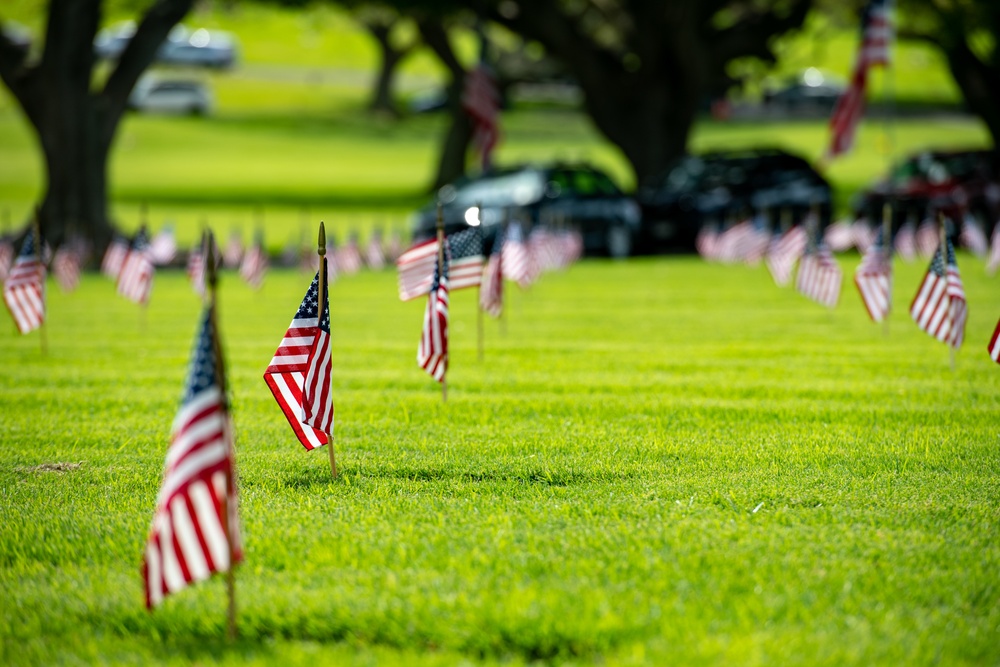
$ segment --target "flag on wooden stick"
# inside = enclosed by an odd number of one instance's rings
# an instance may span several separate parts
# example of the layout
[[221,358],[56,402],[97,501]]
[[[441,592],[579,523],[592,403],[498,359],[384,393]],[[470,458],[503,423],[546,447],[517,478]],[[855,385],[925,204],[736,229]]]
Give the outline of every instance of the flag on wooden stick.
[[[450,250],[449,265],[450,289],[454,290],[478,286],[481,284],[483,268],[482,234],[478,226],[450,234],[447,238],[447,243]],[[397,261],[399,295],[401,300],[409,300],[428,293],[431,288],[436,268],[439,245],[436,238],[415,245],[401,255]]]
[[873,322],[882,322],[891,310],[891,291],[892,281],[891,246],[880,237],[878,241],[866,252],[855,273],[854,279],[864,304]]
[[240,267],[240,276],[250,287],[256,290],[260,288],[269,263],[268,258],[263,241],[263,231],[258,231],[254,244],[243,256]]
[[117,281],[117,279],[129,250],[129,242],[119,234],[115,234],[104,255],[101,266],[101,272],[105,275]]
[[837,305],[842,283],[842,272],[829,249],[824,244],[813,251],[808,253],[801,259],[797,276],[796,289],[806,297],[822,305],[833,308]]
[[963,341],[967,312],[967,307],[963,284],[961,280],[951,240],[945,239],[939,245],[926,274],[911,305],[911,316],[921,329],[930,335],[956,349],[960,347]]
[[71,243],[62,244],[53,257],[52,266],[53,273],[62,290],[68,293],[73,291],[79,286],[80,272],[80,266],[82,254],[79,244]]
[[150,296],[155,269],[149,254],[149,242],[146,230],[143,225],[139,230],[132,242],[118,275],[117,286],[118,293],[128,299],[140,305],[146,305]]
[[[334,412],[331,391],[331,361],[329,303],[326,279],[326,262],[321,260],[321,265],[264,374],[264,379],[298,439],[307,450],[326,445],[332,432]],[[322,295],[320,291],[321,275],[319,271],[323,272]]]
[[214,304],[210,304],[204,311],[196,338],[182,404],[173,424],[171,443],[167,453],[162,486],[157,498],[157,507],[146,547],[143,570],[146,587],[146,606],[152,608],[159,604],[165,597],[215,573],[228,571],[244,558],[240,544],[233,444],[222,368],[221,349],[215,324]]
[[439,382],[444,383],[448,365],[449,271],[448,243],[446,239],[444,251],[440,253],[442,257],[435,269],[425,312],[420,342],[418,348],[417,359],[418,365]]
[[795,265],[799,260],[805,250],[808,241],[808,237],[803,225],[798,225],[792,227],[779,237],[775,237],[771,244],[766,257],[766,264],[777,286],[786,286],[790,281]]
[[37,227],[32,227],[25,238],[21,250],[12,267],[3,287],[4,300],[21,334],[25,334],[41,326],[45,318],[45,284],[46,270],[39,253],[40,244],[37,238]]

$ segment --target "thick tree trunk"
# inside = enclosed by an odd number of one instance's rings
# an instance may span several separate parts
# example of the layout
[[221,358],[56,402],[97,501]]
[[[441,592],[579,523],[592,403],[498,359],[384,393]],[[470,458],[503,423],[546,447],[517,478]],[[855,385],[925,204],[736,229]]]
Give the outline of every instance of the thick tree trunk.
[[1000,75],[1000,68],[986,64],[975,55],[965,41],[963,35],[956,45],[944,48],[950,69],[955,81],[962,92],[965,101],[970,111],[981,118],[990,133],[995,150],[1000,151]]
[[395,103],[393,92],[395,78],[399,65],[410,52],[411,48],[404,48],[400,49],[393,46],[390,38],[393,24],[376,24],[366,23],[365,27],[376,41],[379,47],[380,60],[372,95],[368,108],[370,112],[386,114],[396,118],[400,115]]

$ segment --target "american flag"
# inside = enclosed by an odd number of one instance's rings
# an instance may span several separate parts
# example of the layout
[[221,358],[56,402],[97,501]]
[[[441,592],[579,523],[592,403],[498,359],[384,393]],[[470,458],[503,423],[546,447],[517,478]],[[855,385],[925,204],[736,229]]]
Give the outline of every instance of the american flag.
[[916,257],[916,248],[915,225],[912,221],[907,221],[897,231],[894,243],[896,252],[900,257],[906,261],[913,261]]
[[776,284],[781,287],[789,284],[795,264],[799,260],[806,248],[808,237],[803,225],[798,225],[792,227],[773,241],[766,257],[766,264]]
[[963,218],[960,240],[972,253],[979,257],[983,257],[988,253],[989,245],[982,227],[979,222],[971,214],[966,213]]
[[891,310],[892,271],[891,258],[887,245],[883,244],[881,238],[864,255],[861,263],[856,270],[854,279],[864,304],[873,322],[882,322]]
[[700,228],[695,240],[696,250],[703,259],[711,261],[718,259],[718,245],[719,233],[715,224],[711,223],[703,223]]
[[119,294],[139,304],[144,305],[148,302],[152,287],[152,281],[155,270],[149,256],[149,243],[146,231],[144,227],[137,232],[127,253],[118,276],[117,289]]
[[911,305],[910,312],[913,319],[923,331],[956,349],[960,347],[963,341],[967,310],[964,288],[959,273],[951,240],[946,240],[943,247],[939,244],[923,281]]
[[1000,323],[999,321],[993,333],[988,346],[987,349],[990,356],[995,362],[1000,363]]
[[45,267],[38,255],[38,245],[33,228],[25,238],[21,250],[12,267],[3,287],[4,300],[20,332],[25,334],[41,326],[45,318]]
[[992,276],[1000,265],[1000,222],[995,224],[991,237],[990,249],[987,261],[986,268],[988,274]]
[[319,292],[319,271],[315,276],[293,319],[264,374],[264,379],[298,439],[308,451],[327,444],[332,433],[334,412],[332,403],[329,301],[326,277],[326,262],[321,262],[321,269],[324,273],[324,290],[321,298]]
[[472,70],[466,74],[461,101],[462,107],[473,123],[473,142],[480,154],[482,169],[487,170],[491,163],[492,152],[499,140],[499,118],[500,98],[494,74],[481,62]]
[[150,243],[149,256],[153,264],[157,266],[162,266],[170,264],[177,255],[177,246],[173,228],[168,225],[155,235]]
[[555,246],[554,241],[554,237],[548,229],[537,225],[530,233],[528,237],[529,251],[534,260],[536,266],[538,270],[546,272],[557,268],[560,262],[558,250]]
[[752,219],[750,231],[746,239],[743,251],[743,261],[749,265],[756,265],[765,257],[772,239],[772,235],[769,227],[769,223],[764,213],[760,213]]
[[888,66],[890,59],[889,50],[893,37],[890,13],[892,0],[870,0],[861,17],[861,42],[850,84],[838,101],[830,121],[832,136],[826,157],[834,157],[850,150],[853,144],[856,129],[864,112],[865,104],[865,93],[868,69],[875,65]]
[[129,242],[123,237],[116,234],[107,248],[102,261],[101,270],[103,274],[115,280],[117,280],[129,249]]
[[417,355],[417,364],[439,382],[444,382],[448,364],[448,320],[449,298],[449,275],[448,242],[446,239],[442,265],[439,272],[436,264],[429,293]]
[[351,275],[358,273],[363,265],[362,259],[358,244],[358,238],[356,233],[353,233],[346,244],[336,249],[335,256],[335,260],[338,271]]
[[387,261],[394,263],[398,260],[403,251],[402,248],[402,242],[399,230],[394,230],[391,235],[386,250],[386,257]]
[[5,281],[9,273],[14,256],[14,248],[13,244],[7,237],[0,238],[0,282]]
[[930,258],[935,252],[938,246],[939,242],[938,226],[933,217],[927,217],[916,230],[914,236],[916,252],[921,258]]
[[520,222],[509,223],[502,247],[502,272],[504,277],[517,283],[522,288],[529,286],[537,278],[538,272],[530,249],[524,241],[523,230]]
[[806,297],[822,305],[832,308],[836,306],[839,299],[842,282],[842,272],[826,245],[821,245],[818,249],[807,254],[801,259],[797,276],[796,289]]
[[223,264],[226,268],[233,269],[239,267],[243,256],[244,250],[241,231],[235,228],[231,233],[226,246],[223,250]]
[[499,317],[502,312],[503,304],[503,281],[502,248],[504,244],[504,233],[501,229],[496,235],[491,252],[484,271],[479,296],[481,309],[494,317]]
[[718,239],[717,252],[717,259],[725,263],[733,263],[745,261],[751,251],[757,243],[756,234],[753,223],[750,219],[745,219],[730,227],[721,233]]
[[190,251],[186,267],[186,272],[194,290],[202,298],[205,294],[205,269],[204,256],[201,243]]
[[71,292],[79,286],[81,255],[78,246],[68,243],[60,247],[55,253],[52,264],[52,269],[57,281],[64,292]]
[[375,270],[381,270],[385,267],[386,259],[382,244],[382,232],[376,229],[373,233],[366,247],[365,254],[365,262],[370,269]]
[[[479,226],[451,234],[447,238],[447,246],[450,251],[449,287],[453,290],[477,286],[481,284],[483,263],[482,235]],[[418,244],[403,253],[397,261],[399,295],[401,300],[406,301],[428,293],[431,288],[437,263],[438,247],[437,239],[432,239]]]
[[191,583],[207,579],[212,573],[225,572],[243,559],[240,543],[237,498],[234,476],[234,455],[224,382],[217,369],[221,362],[216,355],[221,353],[211,305],[205,310],[195,343],[181,407],[173,423],[171,443],[167,451],[162,485],[157,498],[157,506],[146,547],[143,567],[148,609],[157,606],[166,595],[178,592]]
[[823,239],[825,244],[830,248],[832,252],[842,252],[848,250],[853,247],[855,242],[854,235],[852,228],[852,223],[846,220],[839,220],[828,226],[824,233]]
[[240,267],[240,276],[246,283],[254,289],[258,289],[262,286],[263,279],[268,267],[268,257],[263,244],[262,234],[259,234],[253,246],[244,254]]
[[876,243],[879,232],[870,224],[867,218],[860,218],[851,225],[851,231],[854,245],[862,255],[867,253],[872,246]]

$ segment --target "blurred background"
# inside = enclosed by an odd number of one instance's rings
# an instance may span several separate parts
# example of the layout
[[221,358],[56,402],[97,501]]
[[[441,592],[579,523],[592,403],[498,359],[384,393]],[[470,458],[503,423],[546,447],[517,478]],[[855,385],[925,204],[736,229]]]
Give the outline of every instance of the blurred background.
[[[864,2],[703,0],[637,3],[620,0],[436,2],[238,1],[6,0],[0,10],[0,231],[14,234],[39,205],[44,233],[55,245],[81,234],[101,247],[119,230],[131,233],[145,220],[154,231],[170,227],[182,248],[194,244],[206,224],[223,236],[264,231],[266,245],[276,255],[324,219],[335,241],[396,231],[406,239],[419,230],[430,201],[460,199],[459,190],[485,172],[506,175],[505,182],[467,197],[496,197],[498,210],[575,224],[595,215],[605,226],[588,250],[601,255],[693,248],[695,230],[707,220],[720,224],[753,209],[822,205],[826,224],[836,218],[865,216],[874,189],[920,190],[920,208],[943,189],[991,229],[995,221],[995,138],[1000,129],[999,9],[992,0],[934,3],[901,0],[894,9],[890,65],[869,69],[864,93],[868,102],[851,151],[828,160],[829,118],[859,59]],[[463,101],[471,72],[483,68],[495,86],[497,136],[485,167],[481,139]],[[793,180],[802,192],[794,202],[777,191]],[[530,210],[534,203],[569,199],[582,203]],[[711,204],[724,187],[725,206]]]

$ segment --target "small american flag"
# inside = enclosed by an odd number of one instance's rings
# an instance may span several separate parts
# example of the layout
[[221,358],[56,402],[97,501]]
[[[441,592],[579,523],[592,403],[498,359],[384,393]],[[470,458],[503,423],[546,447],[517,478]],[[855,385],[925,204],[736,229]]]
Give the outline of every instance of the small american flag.
[[988,253],[989,245],[982,227],[979,222],[971,215],[966,213],[963,219],[962,227],[960,237],[961,242],[974,254],[978,257],[983,257]]
[[798,262],[806,248],[808,237],[803,225],[798,225],[792,227],[773,241],[766,257],[766,264],[776,284],[781,287],[789,284],[796,262]]
[[205,269],[204,256],[201,243],[190,251],[186,267],[186,272],[194,290],[202,298],[205,294]]
[[177,255],[177,246],[173,228],[169,226],[162,228],[153,238],[151,242],[149,251],[150,259],[154,265],[159,266],[169,265]]
[[746,219],[733,225],[721,233],[718,240],[717,253],[717,260],[729,264],[744,261],[751,246],[754,242],[755,233],[751,219]]
[[520,287],[525,288],[534,282],[538,274],[535,262],[528,246],[524,241],[522,226],[519,222],[513,222],[508,226],[502,248],[502,272],[504,277],[517,283]]
[[993,333],[988,346],[987,349],[990,356],[995,362],[1000,363],[1000,323],[999,321]]
[[765,256],[771,243],[772,235],[766,217],[762,212],[752,219],[750,230],[745,242],[743,253],[743,261],[749,265],[757,265]]
[[264,374],[264,379],[298,439],[307,450],[326,445],[332,432],[334,412],[332,400],[329,302],[326,275],[327,262],[322,261],[320,270],[324,271],[324,292],[321,298],[319,291],[319,271],[315,276],[293,319]]
[[439,272],[436,265],[429,293],[417,355],[417,364],[439,382],[444,382],[448,364],[448,339],[449,275],[448,243],[446,239],[442,265]]
[[[482,237],[480,228],[476,227],[451,234],[447,238],[447,245],[450,250],[449,286],[451,290],[480,286],[482,278],[483,260]],[[432,239],[418,244],[403,253],[397,261],[399,295],[401,300],[406,301],[428,293],[431,288],[437,263],[438,247],[437,239]]]
[[797,276],[796,289],[806,297],[822,305],[832,308],[836,306],[839,299],[842,282],[842,272],[826,245],[821,245],[818,249],[807,254],[801,259]]
[[369,268],[376,271],[381,270],[385,267],[386,259],[382,244],[382,231],[376,230],[370,238],[365,250],[365,262]]
[[240,276],[250,287],[256,290],[260,288],[269,263],[267,254],[263,243],[262,234],[259,234],[253,246],[244,254],[240,267]]
[[155,270],[149,256],[149,243],[146,231],[143,226],[137,233],[123,262],[117,283],[117,290],[119,294],[138,304],[145,305],[148,301],[152,287],[152,282]]
[[696,250],[703,259],[713,261],[718,260],[718,247],[719,233],[715,224],[709,223],[703,223],[700,228],[695,241]]
[[498,317],[502,314],[503,302],[502,248],[504,243],[504,233],[501,229],[496,235],[491,252],[484,271],[479,295],[481,309],[494,317]]
[[916,248],[915,225],[912,221],[907,221],[897,231],[894,243],[896,252],[904,261],[913,261],[916,257]]
[[824,233],[823,239],[827,246],[835,253],[844,252],[854,246],[855,241],[852,229],[852,223],[846,220],[839,220],[828,226]]
[[888,246],[882,243],[881,238],[874,244],[864,256],[861,263],[856,270],[854,279],[864,304],[873,322],[882,322],[891,310],[892,266]]
[[864,9],[861,20],[861,42],[850,84],[838,101],[830,121],[831,143],[827,152],[827,157],[833,157],[849,151],[853,145],[856,129],[864,112],[867,75],[870,67],[876,65],[888,65],[890,60],[889,48],[893,38],[890,13],[892,0],[871,0]]
[[916,230],[914,236],[916,252],[921,258],[930,258],[935,252],[939,243],[938,227],[936,221],[931,217],[927,217]]
[[481,62],[472,70],[466,74],[461,101],[462,107],[473,123],[473,142],[480,153],[482,169],[487,170],[490,166],[492,153],[499,139],[499,117],[500,99],[494,74]]
[[117,281],[129,249],[129,242],[123,237],[116,234],[107,248],[102,261],[101,270],[103,274]]
[[41,326],[45,318],[45,267],[38,256],[38,245],[33,228],[25,238],[21,250],[12,267],[3,287],[4,300],[20,332],[25,334]]
[[234,269],[239,267],[243,256],[244,250],[242,239],[242,232],[238,229],[234,229],[231,234],[226,246],[223,250],[223,265],[227,268]]
[[348,275],[352,275],[358,273],[363,265],[362,259],[358,244],[358,238],[356,233],[353,233],[346,244],[336,250],[335,257],[336,265],[339,271]]
[[911,305],[910,312],[913,319],[923,331],[956,349],[960,347],[963,341],[967,310],[964,288],[959,273],[951,240],[946,240],[943,247],[939,244],[923,281]]
[[53,273],[62,290],[67,293],[75,290],[79,286],[81,255],[77,246],[70,244],[64,244],[55,253],[52,264]]
[[872,247],[876,243],[879,232],[870,224],[867,218],[860,218],[851,225],[851,229],[853,244],[861,254],[867,253]]
[[212,573],[225,572],[243,559],[240,543],[237,498],[234,477],[234,455],[224,382],[217,370],[221,350],[214,325],[213,306],[205,309],[195,343],[181,407],[173,423],[171,442],[167,452],[162,485],[157,498],[157,506],[146,547],[143,568],[148,609],[157,606],[166,595],[178,592],[191,583],[207,579]]
[[1000,265],[1000,222],[995,224],[991,237],[990,249],[987,261],[986,268],[988,274],[992,276]]
[[14,258],[14,247],[10,239],[4,237],[0,239],[0,282],[6,281],[8,275]]

